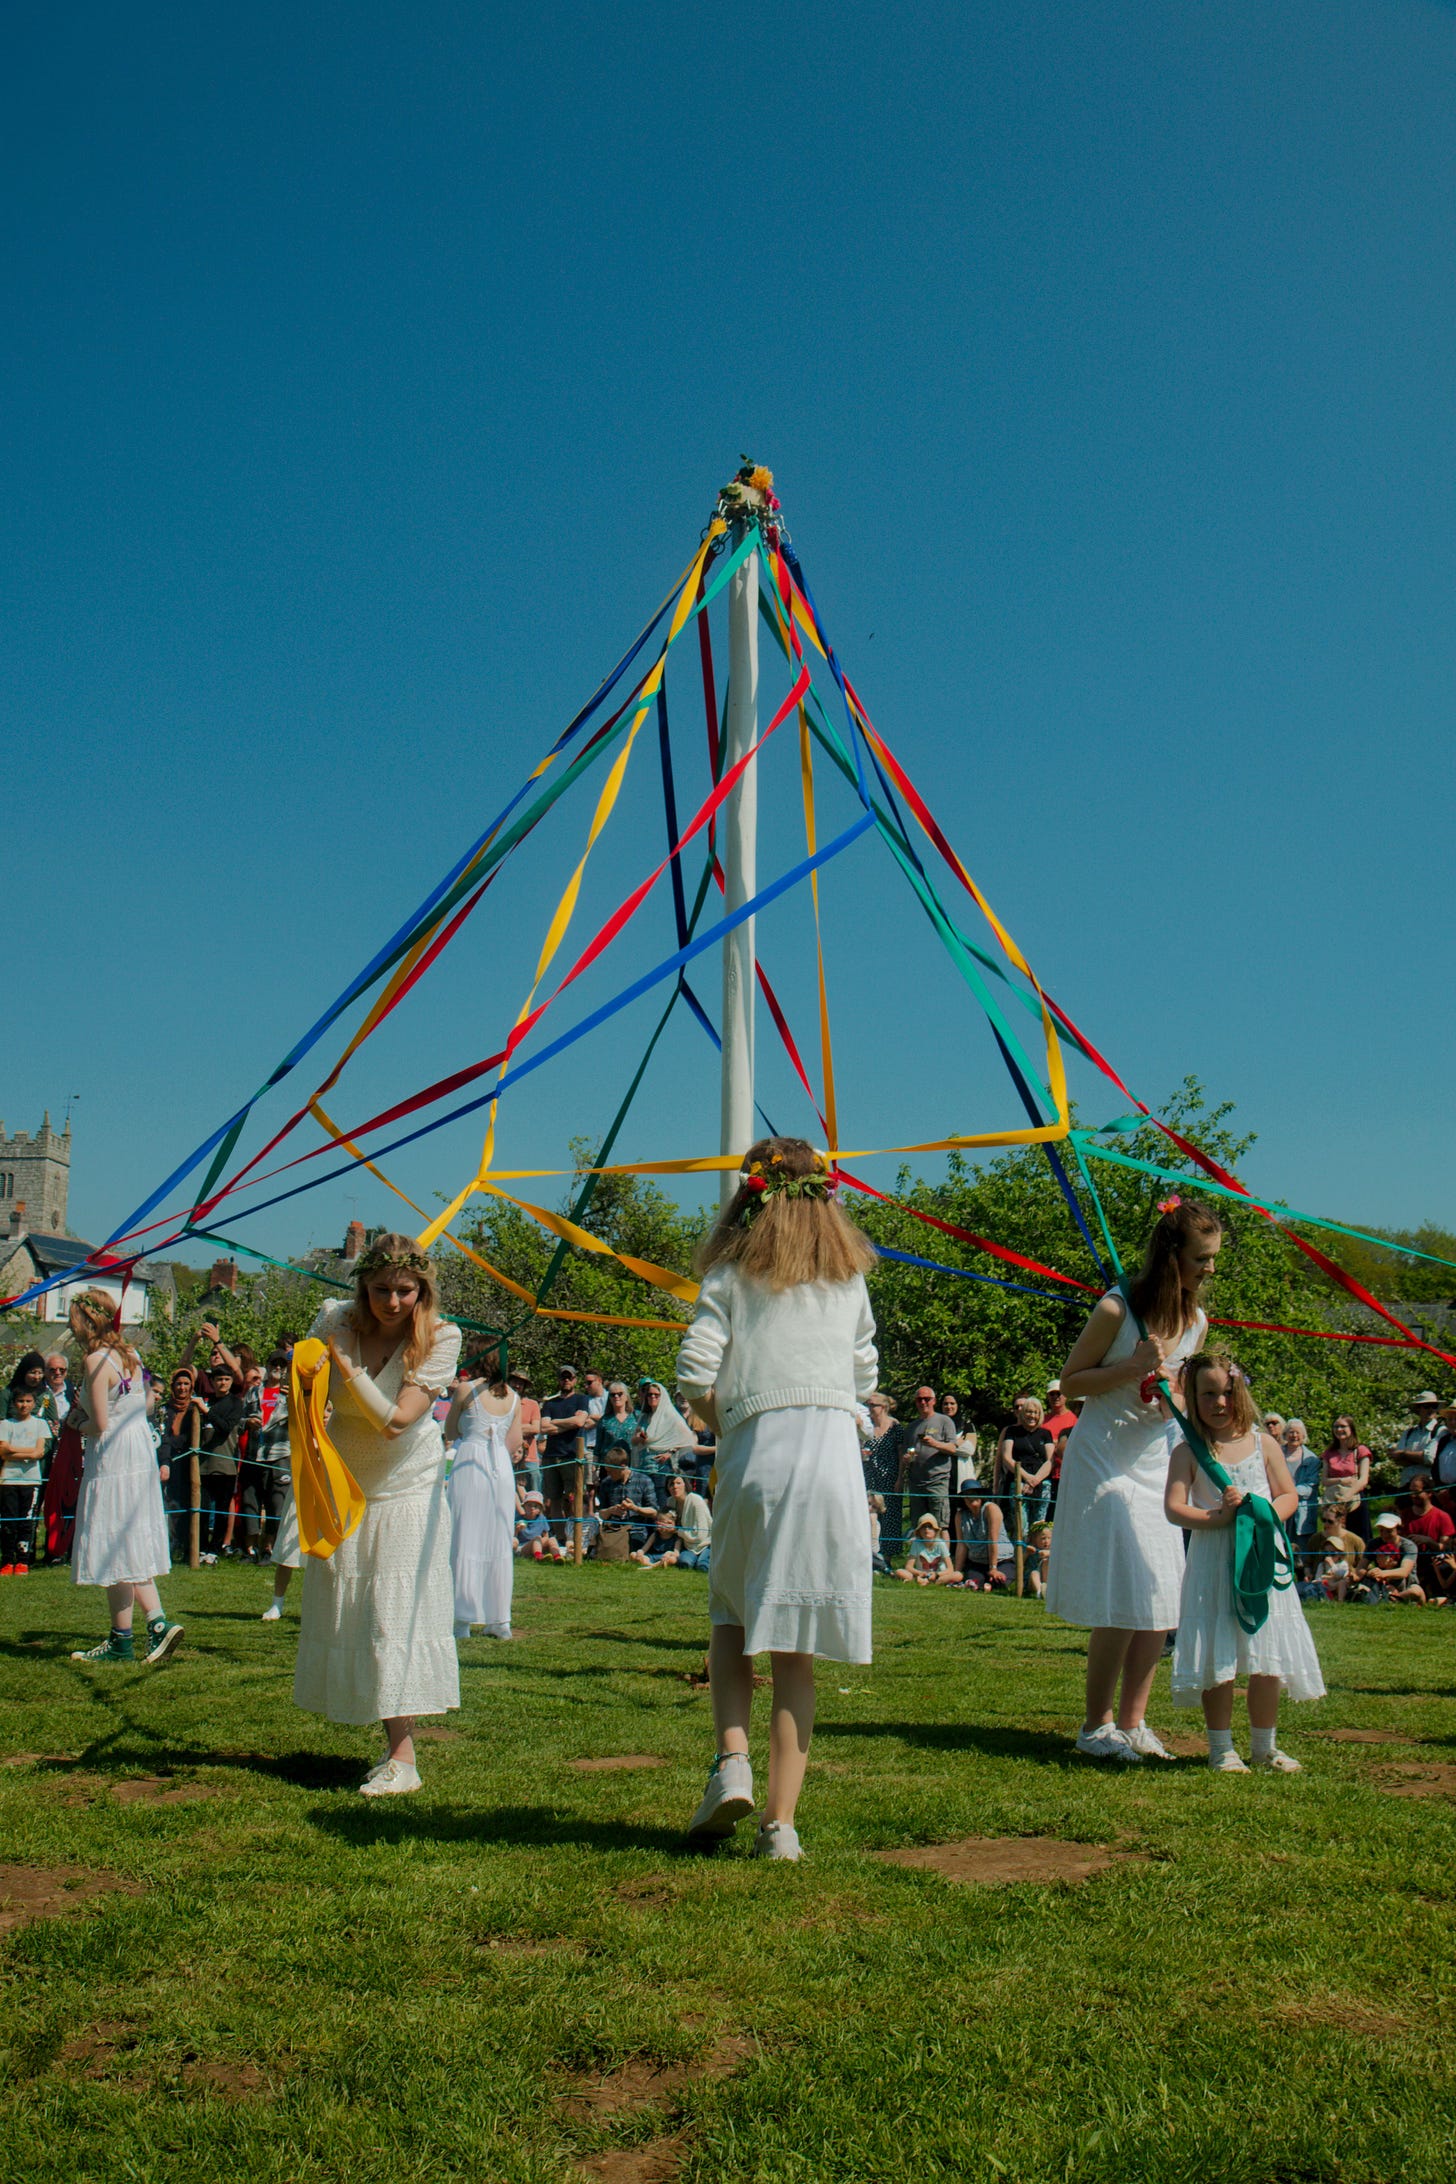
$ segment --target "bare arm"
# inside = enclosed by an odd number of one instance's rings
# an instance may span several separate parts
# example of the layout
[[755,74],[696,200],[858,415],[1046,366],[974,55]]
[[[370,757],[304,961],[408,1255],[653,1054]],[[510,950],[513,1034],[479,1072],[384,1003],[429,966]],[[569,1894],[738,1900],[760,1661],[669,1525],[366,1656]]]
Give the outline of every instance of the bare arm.
[[1363,1495],[1368,1487],[1371,1466],[1369,1456],[1361,1458],[1356,1477],[1356,1488]]
[[480,1383],[467,1381],[458,1388],[452,1402],[444,1425],[443,1436],[446,1441],[452,1441],[459,1437],[459,1430],[464,1411],[475,1396]]
[[105,1431],[109,1421],[109,1409],[107,1379],[108,1350],[103,1348],[92,1352],[85,1361],[86,1406],[97,1435]]
[[1061,1384],[1064,1399],[1091,1397],[1121,1386],[1139,1383],[1151,1373],[1162,1369],[1164,1346],[1155,1336],[1141,1340],[1127,1359],[1110,1365],[1103,1362],[1122,1323],[1125,1308],[1117,1298],[1103,1298],[1093,1310],[1062,1371]]
[[1266,1471],[1271,1490],[1272,1507],[1285,1522],[1298,1511],[1299,1498],[1283,1452],[1270,1436],[1262,1434],[1261,1439]]
[[1242,1490],[1231,1484],[1224,1491],[1220,1505],[1212,1510],[1202,1510],[1193,1504],[1189,1495],[1196,1473],[1195,1460],[1184,1443],[1175,1452],[1170,1462],[1164,1498],[1165,1515],[1170,1522],[1188,1531],[1223,1528],[1232,1523],[1239,1504],[1244,1498]]

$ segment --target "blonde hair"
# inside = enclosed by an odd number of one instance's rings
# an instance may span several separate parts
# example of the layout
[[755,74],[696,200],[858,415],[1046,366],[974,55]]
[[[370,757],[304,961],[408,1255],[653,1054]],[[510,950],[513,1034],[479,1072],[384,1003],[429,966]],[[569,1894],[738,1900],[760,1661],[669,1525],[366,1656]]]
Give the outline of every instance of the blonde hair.
[[139,1362],[138,1353],[125,1340],[116,1324],[119,1314],[117,1303],[103,1291],[88,1288],[72,1298],[68,1312],[70,1330],[86,1356],[99,1349],[111,1349],[133,1367]]
[[1228,1375],[1228,1396],[1232,1422],[1238,1435],[1243,1435],[1258,1426],[1262,1431],[1262,1419],[1254,1406],[1247,1379],[1231,1353],[1221,1349],[1200,1351],[1189,1358],[1184,1367],[1184,1389],[1191,1422],[1201,1429],[1205,1424],[1199,1408],[1198,1380],[1201,1373],[1210,1369],[1224,1369]]
[[742,1272],[775,1291],[814,1281],[844,1282],[867,1272],[875,1260],[874,1246],[827,1194],[794,1194],[774,1184],[791,1184],[825,1176],[825,1159],[804,1139],[772,1136],[757,1142],[744,1157],[744,1178],[699,1247],[694,1264],[699,1275],[725,1260],[737,1265]]
[[1044,1422],[1046,1415],[1045,1407],[1041,1400],[1035,1396],[1029,1394],[1015,1398],[1014,1408],[1019,1409],[1027,1407],[1035,1412],[1034,1424],[1040,1424]]
[[348,1312],[348,1323],[361,1340],[376,1324],[368,1293],[370,1283],[387,1271],[405,1272],[419,1285],[404,1355],[405,1375],[417,1370],[431,1352],[439,1322],[437,1277],[433,1263],[421,1253],[411,1237],[395,1232],[386,1232],[370,1247],[367,1270],[362,1264],[355,1276],[355,1293]]

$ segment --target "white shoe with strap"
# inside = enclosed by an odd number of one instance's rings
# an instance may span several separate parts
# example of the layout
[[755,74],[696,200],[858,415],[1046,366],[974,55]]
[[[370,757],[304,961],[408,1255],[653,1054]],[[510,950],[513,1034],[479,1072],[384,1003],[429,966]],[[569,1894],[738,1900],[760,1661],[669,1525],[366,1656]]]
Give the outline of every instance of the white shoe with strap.
[[416,1767],[411,1763],[386,1757],[366,1777],[360,1786],[359,1794],[370,1797],[414,1793],[422,1787],[420,1776]]

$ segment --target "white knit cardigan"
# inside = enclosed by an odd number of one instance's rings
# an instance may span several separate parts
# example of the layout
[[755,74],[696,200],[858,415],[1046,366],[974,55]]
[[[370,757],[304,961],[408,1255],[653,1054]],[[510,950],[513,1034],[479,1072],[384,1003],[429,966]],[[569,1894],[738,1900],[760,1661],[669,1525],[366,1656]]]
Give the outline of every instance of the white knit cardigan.
[[852,1411],[877,1384],[878,1363],[873,1315],[863,1277],[841,1282],[812,1282],[776,1291],[747,1277],[731,1262],[719,1262],[704,1277],[692,1322],[681,1341],[676,1366],[677,1383],[690,1401],[715,1392],[720,1427],[725,1433],[754,1415],[774,1409],[817,1406]]

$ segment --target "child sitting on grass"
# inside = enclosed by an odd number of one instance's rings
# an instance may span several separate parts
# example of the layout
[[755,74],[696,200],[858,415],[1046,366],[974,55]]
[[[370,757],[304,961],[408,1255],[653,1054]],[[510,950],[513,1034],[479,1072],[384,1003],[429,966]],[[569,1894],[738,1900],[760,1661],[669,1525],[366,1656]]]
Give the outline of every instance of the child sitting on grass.
[[1170,1460],[1165,1497],[1166,1517],[1190,1533],[1172,1672],[1174,1705],[1202,1704],[1208,1735],[1210,1769],[1221,1772],[1248,1772],[1232,1741],[1235,1677],[1246,1678],[1253,1767],[1287,1773],[1302,1772],[1298,1761],[1277,1748],[1276,1725],[1281,1691],[1297,1700],[1323,1697],[1325,1689],[1303,1609],[1293,1586],[1269,1588],[1266,1618],[1257,1632],[1246,1632],[1235,1613],[1233,1529],[1240,1503],[1249,1495],[1270,1500],[1275,1514],[1287,1522],[1297,1511],[1298,1497],[1281,1448],[1259,1425],[1245,1375],[1227,1352],[1200,1351],[1187,1360],[1183,1381],[1190,1422],[1230,1477],[1222,1493],[1208,1478],[1185,1439],[1179,1442]]
[[1031,1526],[1024,1569],[1026,1587],[1032,1597],[1043,1598],[1049,1563],[1052,1534],[1051,1522],[1042,1521]]
[[515,1553],[518,1558],[565,1560],[565,1549],[551,1533],[549,1522],[544,1513],[544,1497],[540,1491],[532,1490],[524,1494],[524,1515],[515,1528]]
[[952,1564],[949,1547],[939,1532],[937,1519],[928,1513],[919,1520],[914,1530],[905,1564],[893,1573],[897,1579],[922,1586],[958,1583],[957,1574]]
[[676,1514],[671,1510],[664,1510],[657,1517],[655,1526],[644,1547],[629,1553],[628,1561],[642,1567],[674,1566],[679,1561]]

